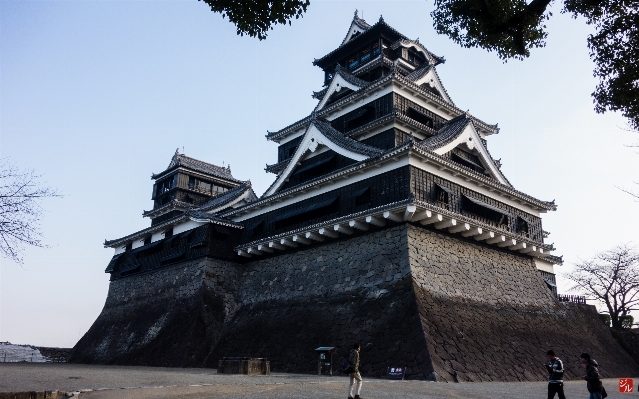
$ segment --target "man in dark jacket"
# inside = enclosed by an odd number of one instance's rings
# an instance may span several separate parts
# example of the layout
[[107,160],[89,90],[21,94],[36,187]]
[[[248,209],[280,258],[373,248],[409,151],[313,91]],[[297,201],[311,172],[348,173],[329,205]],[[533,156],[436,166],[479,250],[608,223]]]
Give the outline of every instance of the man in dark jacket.
[[598,365],[596,361],[590,357],[589,353],[582,353],[580,357],[582,362],[586,367],[586,374],[584,378],[587,382],[587,388],[590,393],[589,399],[602,399],[602,395],[603,387],[600,377],[598,369]]
[[[360,363],[360,357],[359,355],[361,347],[358,343],[354,344],[349,356],[349,362],[351,363],[352,369],[350,376],[350,382],[349,395],[348,399],[357,399],[361,399],[359,395],[361,390],[362,383],[362,379],[359,371]],[[352,395],[355,382],[357,382],[356,394],[354,398]]]
[[558,358],[553,350],[548,350],[547,355],[549,361],[546,367],[549,374],[548,395],[548,399],[554,399],[555,394],[558,394],[559,399],[565,399],[563,387],[563,375],[564,371],[563,362]]

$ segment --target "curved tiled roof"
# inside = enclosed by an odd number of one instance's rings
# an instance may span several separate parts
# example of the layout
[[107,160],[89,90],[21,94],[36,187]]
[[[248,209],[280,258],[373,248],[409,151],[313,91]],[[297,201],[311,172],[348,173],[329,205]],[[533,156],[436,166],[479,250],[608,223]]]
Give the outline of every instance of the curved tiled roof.
[[[341,106],[346,103],[352,102],[356,97],[365,95],[368,90],[387,83],[392,80],[395,80],[406,86],[427,96],[442,106],[453,112],[460,114],[466,113],[452,103],[445,100],[440,96],[423,89],[397,72],[393,72],[370,83],[364,90],[360,89],[329,105],[317,112],[318,117],[324,115]],[[272,132],[267,132],[267,139],[275,141],[293,131],[301,128],[307,124],[312,118],[314,114],[311,114],[302,119],[297,121],[278,131]],[[500,130],[497,125],[491,125],[471,115],[472,120],[479,127],[489,132],[496,133]]]
[[[354,25],[363,30],[364,31],[370,29],[371,25],[369,24],[358,16],[358,12],[357,9],[354,13],[354,15],[353,20],[346,35],[342,41],[342,44],[346,43],[346,40],[353,26]],[[353,37],[351,37],[352,41]]]
[[152,217],[157,214],[160,214],[168,212],[171,209],[181,208],[186,209],[195,207],[193,204],[177,200],[178,199],[174,199],[166,204],[161,206],[158,208],[146,211],[143,211],[143,217]]
[[457,138],[472,121],[466,113],[452,119],[439,129],[438,134],[422,141],[417,145],[432,151],[445,145]]
[[332,82],[338,75],[342,77],[345,81],[354,85],[360,88],[362,88],[370,84],[371,82],[361,79],[353,75],[343,68],[338,64],[336,67],[334,75],[330,82],[328,83],[326,88],[318,92],[313,92],[312,97],[321,100],[327,92],[329,87]]
[[419,79],[428,73],[431,69],[435,68],[431,65],[424,65],[404,77],[407,79],[413,81],[415,81]]
[[241,183],[242,181],[236,179],[231,175],[230,165],[226,167],[222,167],[192,158],[180,153],[176,149],[176,151],[168,167],[163,172],[156,174],[152,174],[152,179],[157,179],[172,169],[180,166],[199,172],[227,180]]
[[[248,190],[252,190],[252,185],[250,181],[248,181],[218,196],[211,199],[204,204],[200,207],[199,207],[194,211],[203,212],[212,209],[218,208],[234,200],[245,193]],[[253,192],[252,200],[258,199]]]
[[384,151],[378,148],[367,145],[345,136],[341,133],[333,128],[330,124],[322,120],[316,119],[310,122],[326,137],[334,143],[343,148],[356,153],[371,157],[382,154]]
[[187,211],[186,216],[192,219],[196,219],[201,221],[205,220],[213,223],[235,228],[242,229],[243,225],[226,218],[211,214],[197,210],[190,210],[192,211]]
[[414,46],[418,48],[425,54],[428,59],[430,65],[437,65],[445,62],[444,57],[437,56],[428,50],[420,43],[418,39],[414,40],[406,39],[400,39],[391,44],[390,48],[394,50],[400,47],[405,47]]

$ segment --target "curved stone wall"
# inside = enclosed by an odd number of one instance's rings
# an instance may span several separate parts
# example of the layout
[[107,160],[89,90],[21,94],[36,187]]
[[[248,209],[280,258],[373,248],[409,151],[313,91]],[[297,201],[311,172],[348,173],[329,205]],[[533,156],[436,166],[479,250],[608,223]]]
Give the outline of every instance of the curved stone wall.
[[464,240],[423,229],[411,227],[408,231],[409,254],[422,323],[425,331],[438,379],[449,381],[492,381],[542,380],[548,377],[543,365],[546,361],[545,352],[552,348],[565,363],[565,379],[580,379],[583,375],[583,367],[579,362],[579,354],[589,352],[600,364],[600,370],[605,377],[639,375],[639,367],[616,342],[608,329],[601,323],[594,306],[559,303],[550,293],[530,258],[478,244],[470,240]]
[[71,362],[191,367],[215,367],[222,356],[268,357],[273,371],[316,372],[317,358],[313,349],[320,346],[337,346],[336,359],[347,355],[354,341],[362,344],[362,371],[372,376],[383,376],[388,366],[406,366],[407,377],[445,381],[545,380],[545,352],[552,347],[566,363],[566,378],[580,378],[583,371],[577,360],[580,353],[588,350],[600,364],[604,377],[639,376],[639,367],[619,345],[599,319],[594,307],[556,302],[529,258],[429,229],[406,224],[375,231],[242,264],[203,258],[112,281],[105,307],[93,326],[74,348]]

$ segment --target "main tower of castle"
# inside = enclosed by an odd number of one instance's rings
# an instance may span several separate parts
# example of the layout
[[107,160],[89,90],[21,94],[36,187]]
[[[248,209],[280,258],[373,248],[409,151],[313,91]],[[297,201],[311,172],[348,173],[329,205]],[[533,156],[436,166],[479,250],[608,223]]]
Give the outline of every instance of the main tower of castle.
[[[557,301],[554,267],[562,261],[544,241],[541,214],[556,210],[555,202],[543,201],[515,189],[488,150],[488,139],[500,129],[456,107],[435,70],[445,61],[387,24],[382,18],[371,26],[356,14],[341,45],[313,63],[323,71],[323,88],[312,95],[319,101],[308,116],[266,136],[278,145],[277,162],[265,167],[276,179],[259,199],[249,183],[232,178],[230,170],[176,153],[166,171],[154,176],[154,209],[143,214],[153,219],[150,228],[104,243],[116,251],[106,271],[112,277],[108,297],[101,315],[75,348],[71,361],[80,362],[199,367],[214,367],[222,356],[269,357],[274,371],[315,371],[315,346],[337,346],[345,355],[353,341],[362,343],[363,372],[382,376],[388,366],[405,366],[409,378],[451,381],[530,380],[546,378],[540,364],[548,347],[574,354],[588,351],[595,354],[607,376],[637,374],[638,368],[599,321],[594,307]],[[567,375],[579,375],[578,363],[567,361]]]

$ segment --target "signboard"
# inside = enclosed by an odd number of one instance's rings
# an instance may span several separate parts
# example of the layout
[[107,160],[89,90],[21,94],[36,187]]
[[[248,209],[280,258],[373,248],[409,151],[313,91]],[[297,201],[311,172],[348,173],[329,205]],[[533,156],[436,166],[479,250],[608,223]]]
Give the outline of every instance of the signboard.
[[403,380],[405,375],[405,368],[403,367],[388,367],[387,369],[387,373],[386,378],[389,379],[399,380]]
[[619,392],[622,393],[632,393],[633,391],[633,379],[629,378],[621,378],[619,381]]

